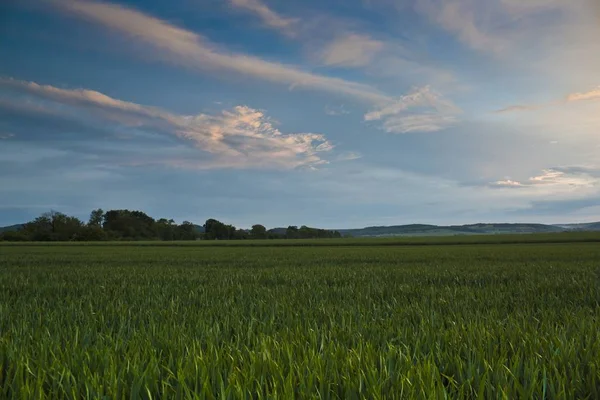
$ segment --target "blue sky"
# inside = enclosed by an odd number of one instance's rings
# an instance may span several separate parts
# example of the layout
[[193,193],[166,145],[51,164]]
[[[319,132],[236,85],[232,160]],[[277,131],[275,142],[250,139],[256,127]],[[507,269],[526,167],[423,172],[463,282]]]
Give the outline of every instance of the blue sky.
[[533,222],[554,223],[600,221],[600,40],[600,4],[594,0],[565,1],[557,0],[309,0],[176,0],[172,1],[8,0],[0,4],[0,225],[20,223],[51,209],[86,218],[93,207],[141,209],[153,216],[201,223],[211,216],[244,228],[258,222],[270,227],[296,225],[341,228],[412,223]]

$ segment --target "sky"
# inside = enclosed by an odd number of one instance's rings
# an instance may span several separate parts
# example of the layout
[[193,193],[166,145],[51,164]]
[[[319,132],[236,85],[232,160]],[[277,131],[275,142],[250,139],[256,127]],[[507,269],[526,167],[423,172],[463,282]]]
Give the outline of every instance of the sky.
[[556,223],[600,221],[600,2],[593,0],[205,0],[120,0],[116,2],[89,0],[8,0],[0,2],[0,226],[25,222],[51,209],[86,219],[92,209],[138,209],[154,217],[200,223],[211,217],[243,228],[259,222],[267,227],[305,225],[326,228],[349,228],[416,223],[455,224],[482,222],[523,222]]

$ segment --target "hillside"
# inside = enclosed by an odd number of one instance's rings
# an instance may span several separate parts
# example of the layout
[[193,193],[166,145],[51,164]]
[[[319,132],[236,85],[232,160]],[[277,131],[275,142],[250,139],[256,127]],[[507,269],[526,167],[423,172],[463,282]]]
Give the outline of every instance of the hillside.
[[[444,226],[421,224],[414,224],[390,226],[376,226],[354,229],[337,229],[343,236],[362,237],[380,237],[411,236],[415,237],[422,236],[445,236],[468,235],[511,234],[546,233],[551,233],[569,231],[600,231],[600,222],[590,223],[568,224],[553,225],[522,223],[484,223],[461,225],[454,225]],[[21,229],[23,224],[17,224],[0,228],[0,232],[13,231]],[[270,229],[269,232],[284,235],[286,231],[286,228],[279,227]],[[200,225],[194,225],[197,233],[204,233],[204,227]]]
[[569,224],[557,225],[567,230],[578,231],[600,231],[600,222],[596,222],[594,223],[587,223],[573,224]]
[[0,227],[0,233],[5,232],[12,231],[16,231],[20,230],[23,226],[23,224],[16,224],[14,225],[7,226],[3,227]]
[[479,224],[442,226],[432,225],[419,225],[413,224],[409,225],[389,226],[376,226],[359,229],[353,229],[339,230],[344,236],[362,237],[406,236],[441,236],[464,235],[493,234],[536,233],[548,233],[565,231],[569,229],[557,226],[540,224],[510,223],[493,223],[487,224],[481,223]]

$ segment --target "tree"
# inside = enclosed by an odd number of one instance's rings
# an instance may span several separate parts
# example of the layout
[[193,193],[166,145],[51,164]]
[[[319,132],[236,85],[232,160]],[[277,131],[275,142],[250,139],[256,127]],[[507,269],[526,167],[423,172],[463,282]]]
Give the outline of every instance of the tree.
[[31,238],[26,232],[22,230],[17,230],[19,231],[6,231],[2,233],[0,233],[0,241],[7,241],[16,242],[29,241],[32,239]]
[[295,239],[299,237],[299,231],[297,226],[288,226],[287,230],[286,228],[286,233],[285,235],[287,239]]
[[89,218],[88,225],[91,226],[101,227],[104,219],[104,211],[100,208],[92,211]]
[[101,226],[97,226],[93,225],[93,226],[88,225],[83,227],[80,234],[78,235],[76,240],[81,241],[98,241],[107,240],[108,236],[105,230]]
[[77,240],[82,231],[84,224],[78,218],[66,215],[55,211],[51,211],[40,216],[34,220],[24,225],[24,231],[29,234],[33,241],[58,241]]
[[158,234],[158,238],[165,241],[171,241],[175,239],[175,233],[176,225],[173,219],[168,220],[164,218],[160,218],[156,223],[156,229]]
[[183,221],[181,225],[177,226],[176,233],[176,240],[196,240],[197,236],[196,228],[194,224],[188,221]]
[[209,219],[204,223],[205,235],[205,239],[210,240],[225,240],[232,239],[236,238],[236,230],[235,226],[231,225],[227,225],[217,220],[213,219]]
[[131,239],[154,239],[158,237],[154,219],[141,211],[119,210],[111,210],[105,213],[103,226],[107,233],[118,238]]
[[267,237],[267,230],[263,225],[258,224],[254,225],[253,225],[250,232],[250,236],[254,239],[266,239]]

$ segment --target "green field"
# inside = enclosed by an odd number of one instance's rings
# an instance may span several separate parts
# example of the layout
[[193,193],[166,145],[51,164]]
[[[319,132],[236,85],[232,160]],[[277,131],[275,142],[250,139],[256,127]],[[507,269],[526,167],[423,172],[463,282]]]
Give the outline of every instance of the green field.
[[510,241],[492,237],[468,237],[462,246],[457,238],[440,238],[429,242],[419,239],[314,241],[198,243],[105,243],[90,245],[0,245],[0,398],[28,399],[95,398],[117,399],[216,398],[341,398],[512,398],[600,398],[600,246],[597,234],[553,240],[533,235]]

